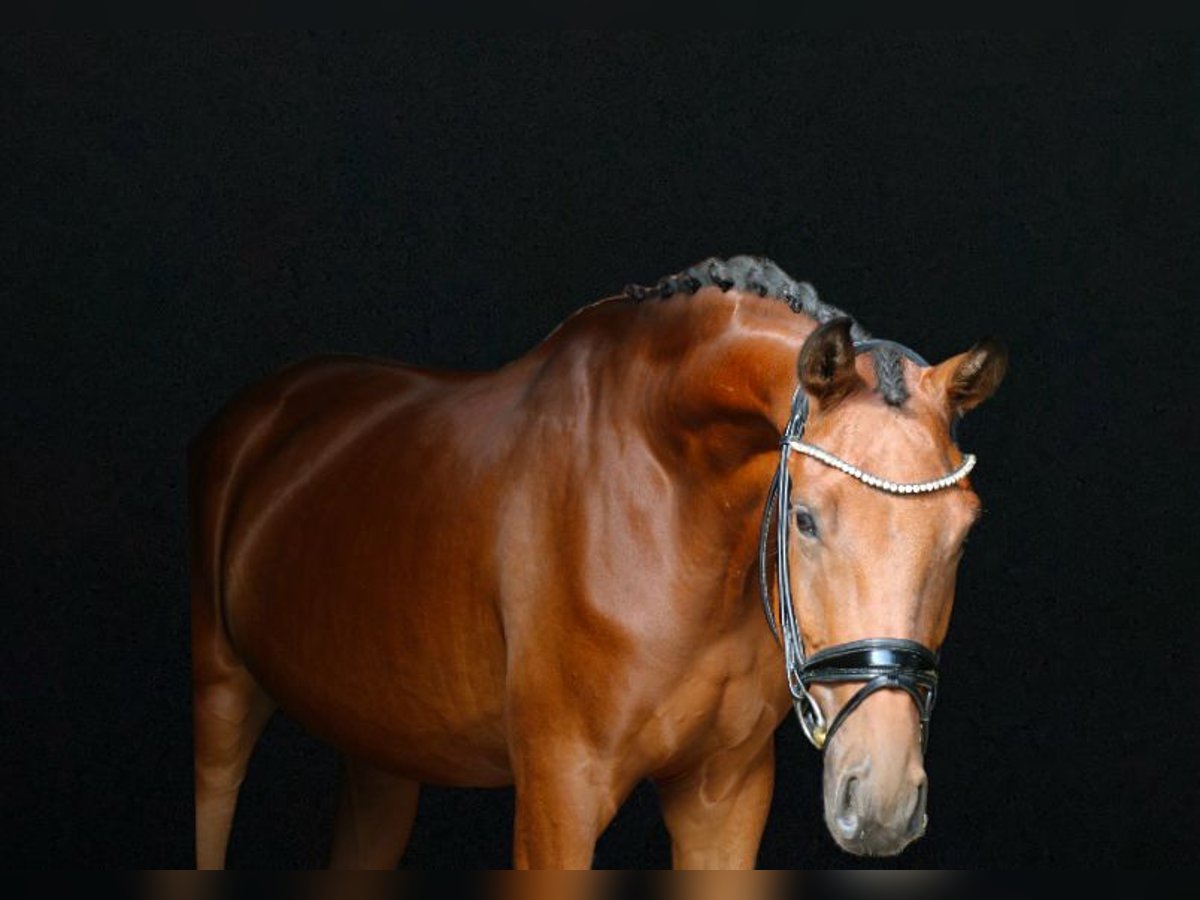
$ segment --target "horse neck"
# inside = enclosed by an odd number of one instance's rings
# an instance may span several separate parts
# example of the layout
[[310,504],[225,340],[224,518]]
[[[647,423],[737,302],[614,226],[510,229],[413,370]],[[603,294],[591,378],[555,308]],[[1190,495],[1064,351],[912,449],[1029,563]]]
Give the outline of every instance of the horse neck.
[[794,313],[780,300],[709,288],[696,295],[642,303],[640,338],[630,351],[648,358],[653,376],[647,379],[652,389],[639,389],[652,438],[659,441],[658,451],[684,473],[720,480],[767,456],[773,461],[788,416],[797,381],[796,362],[803,339],[817,324],[809,317]]
[[757,603],[746,603],[746,594],[755,591],[758,527],[797,381],[796,359],[804,337],[817,325],[811,318],[795,313],[778,300],[708,288],[692,296],[645,301],[623,312],[636,318],[634,324],[615,322],[601,378],[607,407],[618,409],[627,428],[631,418],[671,480],[676,510],[687,524],[688,544],[705,548],[695,565],[707,568],[715,591],[712,601],[735,615],[757,614]]

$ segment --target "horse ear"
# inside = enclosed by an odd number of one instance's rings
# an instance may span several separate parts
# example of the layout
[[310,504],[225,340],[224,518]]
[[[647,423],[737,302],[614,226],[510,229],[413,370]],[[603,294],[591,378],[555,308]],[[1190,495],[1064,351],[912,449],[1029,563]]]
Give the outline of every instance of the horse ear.
[[800,382],[806,392],[823,408],[830,408],[846,396],[862,383],[855,367],[855,354],[851,332],[851,320],[847,318],[838,318],[821,325],[808,336],[800,351],[798,359],[798,371]]
[[948,359],[935,367],[935,374],[943,389],[947,404],[953,414],[960,415],[972,410],[993,394],[1003,379],[1008,367],[1008,351],[1000,341],[989,337],[976,343],[971,349]]

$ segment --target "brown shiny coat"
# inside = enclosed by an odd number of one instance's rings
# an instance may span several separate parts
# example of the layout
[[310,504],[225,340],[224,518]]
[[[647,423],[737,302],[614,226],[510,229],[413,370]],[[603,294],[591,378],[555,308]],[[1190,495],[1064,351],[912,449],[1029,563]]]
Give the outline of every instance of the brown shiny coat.
[[394,866],[408,836],[419,783],[517,786],[514,862],[523,867],[589,866],[595,840],[631,789],[645,777],[658,783],[677,865],[753,866],[773,786],[773,733],[790,707],[780,654],[763,619],[756,591],[758,524],[796,377],[797,354],[816,323],[774,299],[708,287],[691,296],[641,302],[612,297],[581,310],[526,356],[491,374],[446,373],[365,358],[324,357],[297,364],[245,390],[216,417],[190,447],[198,865],[221,866],[238,791],[253,744],[275,706],[346,754],[350,764],[334,842],[333,864]]

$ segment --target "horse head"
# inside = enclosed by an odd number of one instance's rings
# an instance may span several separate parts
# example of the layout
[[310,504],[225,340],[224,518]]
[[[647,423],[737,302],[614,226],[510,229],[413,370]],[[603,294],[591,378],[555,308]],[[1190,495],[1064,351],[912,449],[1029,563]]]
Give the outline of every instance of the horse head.
[[999,344],[989,339],[937,365],[926,365],[906,348],[883,347],[894,356],[889,366],[871,362],[869,342],[854,343],[848,318],[822,324],[804,341],[798,360],[800,390],[784,445],[775,505],[781,520],[782,592],[791,602],[781,609],[784,642],[793,639],[788,668],[799,716],[811,740],[824,751],[825,822],[838,844],[851,853],[893,855],[924,832],[927,781],[923,763],[925,734],[936,688],[936,655],[946,634],[954,596],[956,571],[968,533],[982,506],[967,477],[974,458],[960,452],[953,437],[956,420],[991,395],[1004,375],[1008,355]]

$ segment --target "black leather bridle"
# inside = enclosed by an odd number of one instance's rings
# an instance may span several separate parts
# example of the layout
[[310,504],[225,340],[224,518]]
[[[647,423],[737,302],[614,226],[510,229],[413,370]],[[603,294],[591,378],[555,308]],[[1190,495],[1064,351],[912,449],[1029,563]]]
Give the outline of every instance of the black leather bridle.
[[[933,481],[902,485],[868,474],[823,450],[801,442],[809,411],[809,401],[801,385],[793,396],[790,418],[782,436],[779,463],[765,505],[759,541],[760,590],[764,611],[773,634],[784,650],[786,672],[798,719],[808,740],[821,751],[850,715],[872,694],[881,690],[902,690],[909,694],[917,706],[921,724],[922,748],[928,743],[929,722],[936,699],[938,683],[938,654],[917,641],[895,638],[868,638],[831,646],[806,657],[793,606],[787,553],[791,507],[789,461],[792,450],[800,451],[842,471],[874,488],[897,494],[925,493],[948,487],[962,479],[974,464],[974,456],[966,455],[959,469]],[[814,684],[859,683],[863,684],[827,725],[824,715],[808,689]],[[776,575],[780,614],[778,629],[771,602],[768,569],[769,538],[774,516],[777,553]],[[914,351],[893,341],[873,339],[854,342],[855,352],[870,352],[882,347],[890,347],[924,368],[929,364]]]

